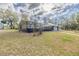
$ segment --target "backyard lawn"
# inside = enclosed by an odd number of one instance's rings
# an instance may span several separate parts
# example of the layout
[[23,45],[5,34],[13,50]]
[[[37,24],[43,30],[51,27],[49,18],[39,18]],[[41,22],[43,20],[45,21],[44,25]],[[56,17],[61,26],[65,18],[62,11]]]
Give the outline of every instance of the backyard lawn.
[[51,56],[56,55],[54,56],[65,55],[69,55],[67,56],[72,55],[70,56],[74,55],[78,55],[79,57],[79,36],[68,34],[61,32],[51,32],[53,31],[49,32],[43,32],[43,34],[39,36],[33,36],[33,34],[31,33],[27,33],[19,32],[16,30],[0,30],[0,55],[16,55],[14,56],[19,55],[26,56],[30,55],[35,56],[41,56],[46,55],[44,56],[50,55]]

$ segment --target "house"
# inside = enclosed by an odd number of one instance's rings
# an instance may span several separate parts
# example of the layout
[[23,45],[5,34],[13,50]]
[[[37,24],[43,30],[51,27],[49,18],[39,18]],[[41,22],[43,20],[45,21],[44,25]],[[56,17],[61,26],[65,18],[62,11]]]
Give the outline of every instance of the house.
[[21,21],[19,25],[19,31],[32,32],[33,32],[34,28],[37,32],[38,31],[40,30],[41,27],[42,31],[59,31],[59,26],[49,23],[47,24],[36,22],[32,21],[28,21],[22,20]]
[[49,23],[44,25],[43,26],[43,30],[46,31],[58,31],[59,30],[59,26],[58,26],[54,24]]
[[38,22],[31,21],[29,20],[30,21],[22,20],[21,21],[19,24],[19,31],[22,31],[33,32],[33,28],[34,29],[37,31],[38,31],[40,27]]
[[0,30],[3,29],[4,29],[4,27],[3,23],[0,22]]
[[0,21],[0,30],[4,28],[4,24],[1,22],[2,20],[1,18]]

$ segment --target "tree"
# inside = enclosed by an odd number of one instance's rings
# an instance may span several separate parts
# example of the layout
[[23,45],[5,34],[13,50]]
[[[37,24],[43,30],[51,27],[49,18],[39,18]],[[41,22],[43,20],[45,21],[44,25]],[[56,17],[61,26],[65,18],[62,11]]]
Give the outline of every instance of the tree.
[[76,15],[76,18],[77,30],[79,30],[79,11]]
[[4,21],[6,21],[10,28],[11,29],[17,28],[14,26],[18,26],[17,25],[18,18],[16,12],[10,11],[12,10],[7,9],[6,11],[5,9],[5,14],[4,19],[5,17]]
[[41,17],[38,17],[39,25],[39,33],[37,34],[41,35],[43,31],[42,30],[42,26],[43,26],[42,22]]
[[[2,18],[1,23],[5,24],[6,22],[5,20],[4,22],[5,16],[5,10],[4,9],[0,9],[0,18],[1,20]],[[3,28],[4,30],[4,25]]]
[[37,31],[39,33],[37,35],[41,35],[42,33],[42,26],[43,26],[41,22],[43,21],[39,19],[41,18],[37,15],[38,16],[34,15],[35,18],[33,23],[34,27],[33,31],[34,33],[33,37],[34,35],[35,37]]
[[73,13],[70,19],[69,18],[67,22],[66,19],[63,27],[67,30],[79,30],[79,13],[75,13],[74,15]]
[[[29,22],[28,21],[28,15],[23,12],[25,11],[20,10],[21,14],[20,17],[21,15],[21,20],[19,24],[19,31],[23,31],[27,30],[27,26]],[[25,26],[26,26],[26,27],[25,28]]]

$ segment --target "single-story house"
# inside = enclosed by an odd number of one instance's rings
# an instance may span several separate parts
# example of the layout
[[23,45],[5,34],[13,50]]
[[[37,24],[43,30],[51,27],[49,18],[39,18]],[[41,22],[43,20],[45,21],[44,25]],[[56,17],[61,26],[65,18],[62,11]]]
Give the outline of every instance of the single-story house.
[[1,22],[2,20],[1,18],[0,21],[0,29],[3,29],[4,28],[4,24]]
[[34,28],[37,32],[40,28],[44,31],[58,31],[59,30],[59,26],[49,23],[47,24],[41,24],[37,22],[37,23],[32,22],[34,21],[29,21],[21,20],[19,24],[19,31],[20,31],[33,32],[33,30]]

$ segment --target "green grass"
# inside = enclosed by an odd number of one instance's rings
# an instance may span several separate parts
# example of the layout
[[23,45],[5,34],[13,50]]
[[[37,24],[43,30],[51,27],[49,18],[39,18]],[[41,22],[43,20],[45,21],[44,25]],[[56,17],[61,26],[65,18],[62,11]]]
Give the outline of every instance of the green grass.
[[59,32],[43,32],[43,34],[39,36],[35,36],[35,38],[32,33],[27,33],[19,32],[16,30],[3,30],[5,31],[0,31],[0,55],[26,55],[24,56],[29,55],[34,55],[32,56],[36,55],[34,56],[39,55],[39,56],[43,55],[41,56],[46,55],[46,56],[49,55],[79,55],[79,37],[78,36],[74,36],[67,34],[66,34]]
[[73,41],[74,37],[70,35],[67,35],[67,34],[63,36],[61,40],[64,42],[69,42]]

